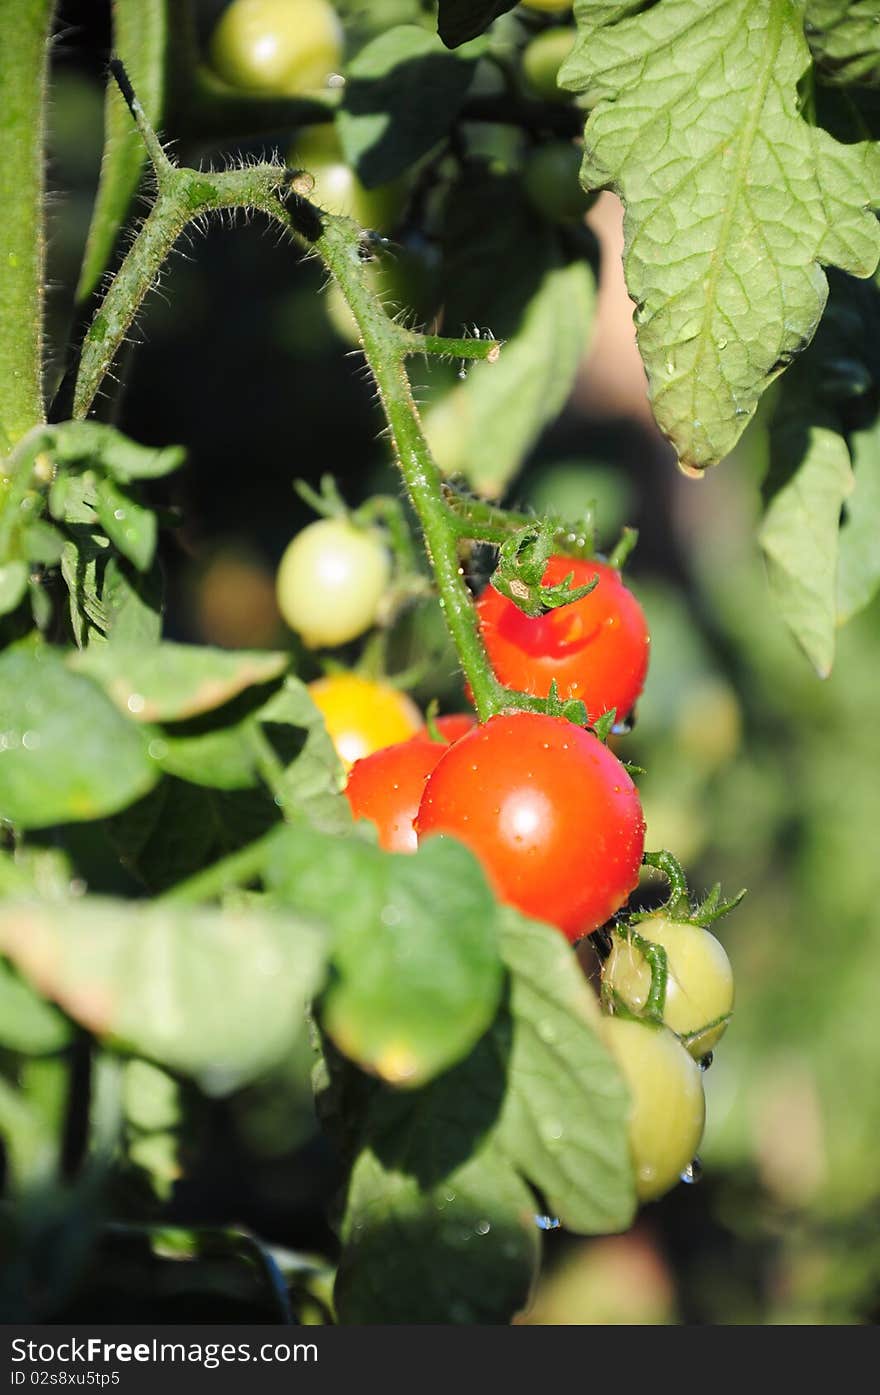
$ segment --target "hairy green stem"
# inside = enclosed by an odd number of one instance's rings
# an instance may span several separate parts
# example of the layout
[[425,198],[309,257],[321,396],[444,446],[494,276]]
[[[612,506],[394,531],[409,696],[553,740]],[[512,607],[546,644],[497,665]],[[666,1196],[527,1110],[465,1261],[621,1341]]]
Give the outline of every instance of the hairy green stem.
[[443,495],[442,477],[428,447],[404,365],[405,352],[411,351],[411,335],[402,336],[397,326],[387,318],[368,285],[361,256],[361,231],[348,219],[327,218],[315,247],[343,291],[361,335],[363,347],[385,411],[398,464],[423,533],[447,623],[481,720],[485,720],[499,708],[499,693],[487,661],[472,602],[459,561],[456,532],[451,526]]
[[[669,916],[688,916],[690,912],[690,904],[688,884],[683,869],[677,859],[666,850],[655,852],[646,852],[643,856],[643,865],[653,867],[666,877],[669,884],[670,892],[668,899],[661,909]],[[649,919],[658,913],[655,911],[640,913],[634,920]]]
[[42,360],[44,273],[44,168],[45,105],[48,38],[53,12],[52,0],[4,0],[0,7],[0,205],[4,222],[0,274],[0,449],[4,454],[35,424],[45,419],[42,383]]
[[266,164],[233,171],[206,174],[168,164],[157,144],[156,151],[165,163],[156,166],[160,193],[92,321],[84,340],[74,394],[73,417],[85,418],[129,331],[146,294],[155,284],[172,249],[189,224],[205,214],[225,209],[256,208],[282,220],[285,212],[279,198],[286,176],[282,167]]
[[401,342],[405,350],[412,354],[429,354],[447,358],[496,362],[500,356],[501,344],[492,338],[483,339],[475,336],[452,338],[405,331],[401,336]]
[[[526,528],[534,527],[537,521],[536,516],[514,510],[505,509],[483,500],[459,494],[449,486],[445,486],[445,498],[452,525],[461,539],[471,539],[499,545]],[[553,534],[554,546],[566,554],[574,557],[591,558],[594,554],[593,527],[586,521],[581,528],[560,524]]]

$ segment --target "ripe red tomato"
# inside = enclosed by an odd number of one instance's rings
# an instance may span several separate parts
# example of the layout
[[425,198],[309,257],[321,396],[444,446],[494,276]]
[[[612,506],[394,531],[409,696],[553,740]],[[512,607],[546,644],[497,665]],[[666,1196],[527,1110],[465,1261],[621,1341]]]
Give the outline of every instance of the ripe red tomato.
[[387,747],[355,762],[351,769],[345,791],[355,819],[365,818],[374,823],[379,830],[379,845],[392,852],[414,852],[418,846],[414,823],[427,779],[450,745],[475,726],[475,718],[469,713],[456,713],[436,718],[434,724],[442,739],[438,741],[432,738],[426,725],[411,738]]
[[521,712],[492,717],[449,747],[428,779],[415,824],[420,840],[435,834],[453,835],[472,849],[500,898],[537,919],[556,925],[572,942],[599,927],[617,911],[637,884],[644,842],[644,823],[638,793],[628,773],[613,754],[591,733],[560,718]]
[[368,819],[378,827],[380,846],[391,852],[415,852],[418,844],[414,823],[427,779],[447,750],[447,743],[434,741],[421,733],[411,739],[385,748],[355,762],[350,771],[345,791],[355,819]]
[[600,562],[552,556],[543,576],[544,585],[558,584],[573,572],[572,586],[582,586],[598,574],[600,583],[586,597],[530,619],[490,584],[477,603],[483,637],[495,674],[504,685],[537,696],[546,696],[555,678],[560,697],[583,699],[591,720],[596,720],[604,711],[615,707],[618,719],[628,716],[643,687],[648,665],[649,635],[644,612],[615,569]]

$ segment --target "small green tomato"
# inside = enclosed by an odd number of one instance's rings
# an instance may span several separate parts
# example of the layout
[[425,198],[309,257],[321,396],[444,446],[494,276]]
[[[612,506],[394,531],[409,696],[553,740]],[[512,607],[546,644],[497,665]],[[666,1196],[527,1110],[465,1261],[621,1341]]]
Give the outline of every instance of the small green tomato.
[[562,222],[582,218],[595,200],[595,193],[585,191],[580,183],[581,149],[570,141],[554,140],[537,146],[527,156],[523,169],[523,183],[526,194],[535,208],[551,221]]
[[406,201],[406,181],[399,180],[368,189],[347,162],[332,124],[309,128],[298,136],[289,154],[288,163],[292,168],[304,168],[312,177],[315,185],[307,198],[327,213],[351,217],[362,226],[380,232],[387,232],[398,222]]
[[603,1040],[619,1066],[631,1094],[629,1129],[630,1150],[636,1175],[636,1191],[641,1202],[656,1199],[675,1185],[696,1154],[704,1130],[705,1104],[701,1071],[672,1031],[665,1027],[615,1016],[603,1020]]
[[342,59],[343,33],[338,17],[329,0],[233,0],[221,16],[210,41],[210,60],[217,74],[233,87],[280,96],[293,95],[323,87]]
[[287,624],[300,635],[309,648],[330,647],[343,644],[359,636],[376,622],[381,601],[391,579],[390,557],[378,534],[357,528],[344,519],[330,518],[310,524],[293,538],[282,557],[277,576],[277,593],[279,609]]
[[[663,947],[667,953],[667,984],[663,1020],[681,1039],[692,1056],[698,1060],[712,1051],[725,1031],[734,1003],[733,972],[726,952],[715,936],[700,926],[658,916],[637,925],[638,935]],[[613,948],[603,970],[603,980],[634,1013],[644,1010],[651,986],[651,969],[639,949],[628,940],[615,936]]]
[[547,101],[569,101],[571,95],[559,87],[557,79],[560,68],[570,54],[576,39],[576,29],[568,27],[553,27],[540,32],[527,44],[522,55],[522,71],[528,87],[535,96]]

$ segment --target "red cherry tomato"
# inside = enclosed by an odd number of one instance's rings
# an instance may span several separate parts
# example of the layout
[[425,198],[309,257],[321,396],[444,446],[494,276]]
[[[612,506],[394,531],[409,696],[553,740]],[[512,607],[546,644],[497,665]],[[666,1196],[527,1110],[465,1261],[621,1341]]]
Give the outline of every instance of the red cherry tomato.
[[471,848],[480,861],[498,896],[534,918],[556,925],[572,941],[598,928],[622,905],[637,883],[644,842],[644,822],[637,789],[619,760],[591,733],[560,718],[524,712],[493,717],[448,748],[427,781],[416,821],[419,840],[435,834],[452,835]]
[[378,828],[380,846],[391,852],[416,852],[417,844],[414,822],[428,777],[449,748],[446,743],[433,741],[421,733],[411,739],[389,746],[355,762],[351,769],[345,791],[355,819],[366,818]]
[[604,711],[615,707],[619,720],[627,716],[641,692],[648,667],[649,637],[645,616],[636,598],[624,585],[616,569],[599,562],[555,556],[549,559],[543,578],[544,585],[558,584],[573,572],[572,586],[582,586],[598,574],[600,583],[586,597],[531,619],[490,585],[477,602],[484,642],[496,675],[506,686],[537,696],[546,696],[555,678],[560,697],[583,699],[591,720],[596,720]]

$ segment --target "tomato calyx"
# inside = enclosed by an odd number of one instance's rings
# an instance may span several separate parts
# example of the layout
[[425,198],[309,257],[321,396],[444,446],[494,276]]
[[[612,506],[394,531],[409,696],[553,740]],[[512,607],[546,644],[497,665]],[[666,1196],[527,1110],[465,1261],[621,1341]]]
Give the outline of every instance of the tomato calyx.
[[[598,574],[582,586],[573,586],[574,571],[569,572],[559,583],[544,584],[543,578],[554,547],[555,530],[550,522],[542,521],[526,527],[510,536],[500,547],[497,566],[490,583],[529,618],[536,619],[591,594],[599,582]],[[564,624],[557,634],[558,643],[584,643],[588,637],[580,635],[570,636]]]
[[659,871],[665,876],[669,885],[669,894],[666,901],[652,910],[632,913],[628,918],[629,926],[652,919],[661,914],[680,922],[693,924],[705,929],[726,915],[740,903],[746,894],[746,890],[742,889],[734,896],[726,900],[722,899],[720,883],[715,884],[701,901],[697,902],[692,898],[684,871],[677,859],[667,849],[656,852],[645,852],[642,863]]

